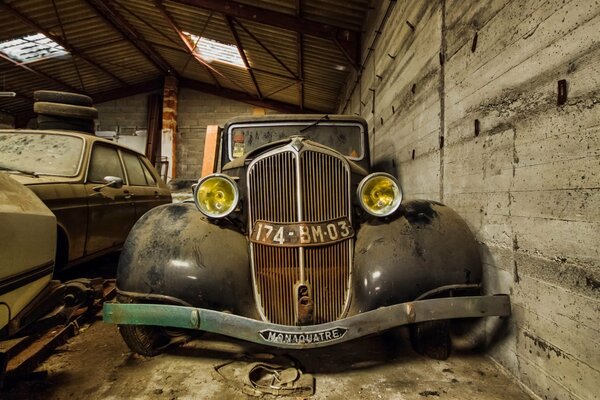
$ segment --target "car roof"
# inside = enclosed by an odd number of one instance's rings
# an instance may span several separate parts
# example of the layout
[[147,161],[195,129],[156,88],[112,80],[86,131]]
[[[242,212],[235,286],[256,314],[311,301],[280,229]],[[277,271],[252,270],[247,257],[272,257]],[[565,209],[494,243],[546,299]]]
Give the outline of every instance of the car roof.
[[145,155],[133,149],[115,142],[87,133],[75,131],[55,130],[24,129],[0,129],[0,133],[15,133],[40,134],[47,134],[77,137],[81,138],[86,141],[92,143],[99,142],[113,145],[121,149],[130,151],[140,155]]
[[320,120],[325,121],[361,123],[367,132],[367,123],[364,118],[354,115],[324,114],[270,114],[272,115],[256,116],[247,115],[235,117],[227,121],[225,127],[226,131],[230,125],[246,123],[261,123],[284,122],[300,122],[313,123]]

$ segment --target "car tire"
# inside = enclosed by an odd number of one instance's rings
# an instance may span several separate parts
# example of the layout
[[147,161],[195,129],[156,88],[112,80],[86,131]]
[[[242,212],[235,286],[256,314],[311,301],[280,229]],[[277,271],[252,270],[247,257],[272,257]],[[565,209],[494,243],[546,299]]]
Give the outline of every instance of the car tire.
[[119,328],[120,333],[128,347],[134,352],[144,356],[152,357],[161,354],[171,343],[171,338],[164,327],[135,325],[120,325]]
[[80,131],[89,133],[93,133],[95,128],[95,124],[93,120],[87,119],[71,118],[59,117],[43,114],[39,114],[37,118],[38,125],[37,129],[52,130],[61,130]]
[[96,119],[98,116],[98,112],[96,108],[92,107],[46,102],[36,102],[34,105],[34,112],[40,114],[44,114],[52,116],[85,119]]
[[450,320],[441,320],[439,321],[429,321],[415,324],[410,327],[410,336],[412,345],[415,351],[420,354],[438,360],[444,360],[448,358],[451,351]]
[[74,93],[57,91],[47,90],[39,90],[33,92],[34,101],[39,102],[61,103],[66,104],[89,107],[93,106],[93,101],[91,97],[85,95]]

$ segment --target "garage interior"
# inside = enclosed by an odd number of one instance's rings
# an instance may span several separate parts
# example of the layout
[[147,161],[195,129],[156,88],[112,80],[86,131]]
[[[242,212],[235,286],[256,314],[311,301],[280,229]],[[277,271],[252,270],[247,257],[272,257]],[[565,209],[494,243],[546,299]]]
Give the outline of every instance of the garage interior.
[[[211,398],[244,398],[249,395],[216,376],[214,367],[248,354],[290,355],[315,377],[315,393],[307,398],[439,399],[597,399],[600,377],[600,5],[596,0],[499,0],[485,1],[431,0],[225,0],[3,0],[0,5],[0,128],[35,128],[33,92],[40,89],[79,93],[91,96],[98,111],[96,134],[140,148],[170,184],[175,202],[192,196],[190,185],[200,178],[207,132],[237,116],[284,114],[345,114],[362,117],[368,122],[370,155],[375,168],[397,177],[406,200],[429,199],[448,205],[464,218],[476,238],[483,263],[483,284],[486,294],[509,294],[512,313],[508,319],[483,318],[458,340],[448,361],[432,360],[411,351],[405,332],[367,338],[319,350],[285,352],[209,334],[154,358],[134,355],[121,340],[116,327],[97,320],[78,328],[78,333],[41,362],[35,373],[8,384],[0,393],[1,398]],[[96,259],[67,271],[65,277],[114,277],[119,254]],[[10,55],[15,38],[35,44],[25,60]]]

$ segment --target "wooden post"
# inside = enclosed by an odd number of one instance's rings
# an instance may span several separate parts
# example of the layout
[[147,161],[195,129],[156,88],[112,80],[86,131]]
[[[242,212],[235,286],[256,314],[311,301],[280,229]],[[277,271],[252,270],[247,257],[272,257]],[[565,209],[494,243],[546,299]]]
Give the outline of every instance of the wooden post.
[[220,129],[218,125],[208,125],[206,131],[205,141],[202,166],[201,177],[203,177],[215,172],[217,164],[219,147],[219,139]]
[[163,104],[161,140],[161,155],[167,159],[169,163],[169,170],[167,173],[167,181],[176,178],[177,164],[176,150],[177,142],[177,114],[178,92],[178,81],[176,77],[172,76],[166,76],[165,79],[163,93]]

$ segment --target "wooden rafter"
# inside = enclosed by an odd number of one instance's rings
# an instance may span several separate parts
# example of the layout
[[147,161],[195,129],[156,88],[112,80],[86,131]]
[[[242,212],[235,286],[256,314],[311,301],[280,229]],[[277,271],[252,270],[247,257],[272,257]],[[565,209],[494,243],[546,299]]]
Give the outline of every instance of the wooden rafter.
[[180,87],[190,88],[191,89],[241,102],[244,102],[259,107],[267,108],[286,113],[321,113],[322,111],[304,109],[302,111],[298,106],[278,101],[264,98],[262,99],[258,99],[254,96],[247,93],[225,88],[218,88],[215,86],[208,83],[182,78],[180,80]]
[[156,51],[153,47],[130,23],[126,21],[114,7],[110,4],[109,0],[86,0],[87,3],[106,21],[118,32],[136,48],[153,64],[161,71],[166,74],[178,75],[177,71]]
[[314,36],[326,39],[340,38],[345,37],[349,40],[359,39],[360,32],[324,23],[312,21],[301,17],[287,14],[230,0],[172,0],[176,2],[220,13],[230,17],[249,20],[263,24]]
[[[304,87],[304,56],[303,35],[300,31],[296,33],[297,45],[297,74],[300,80],[298,87],[298,94],[299,100],[298,100],[300,109],[304,109],[304,96],[305,92]],[[296,0],[295,8],[297,17],[302,17],[302,0]]]
[[52,82],[61,86],[73,92],[80,92],[81,90],[70,85],[41,71],[27,65],[23,63],[18,62],[0,52],[0,58],[5,60],[11,63],[16,66],[36,75],[46,80],[47,81]]
[[234,19],[235,22],[258,44],[279,64],[287,71],[290,73],[293,78],[297,80],[299,79],[297,75],[275,54],[265,45],[248,29],[239,21]]
[[257,81],[253,70],[249,63],[246,55],[243,48],[242,43],[240,39],[231,17],[225,16],[226,21],[229,28],[235,40],[237,49],[252,80],[259,98],[263,97]]
[[34,21],[21,13],[13,7],[5,2],[0,2],[0,9],[5,10],[31,28],[43,34],[66,49],[69,53],[82,59],[109,77],[123,85],[127,85],[127,83],[111,72],[100,66],[97,62],[86,55],[79,49],[71,45],[60,37],[51,33],[49,30],[45,29]]
[[196,44],[190,42],[190,39],[183,32],[173,17],[160,1],[155,1],[155,6],[165,18],[175,32],[180,38],[186,50],[193,58],[207,69],[215,81],[216,85],[220,87],[219,82],[215,75],[217,75],[230,82],[245,92],[246,91],[240,84],[223,74],[201,58],[195,51]]

